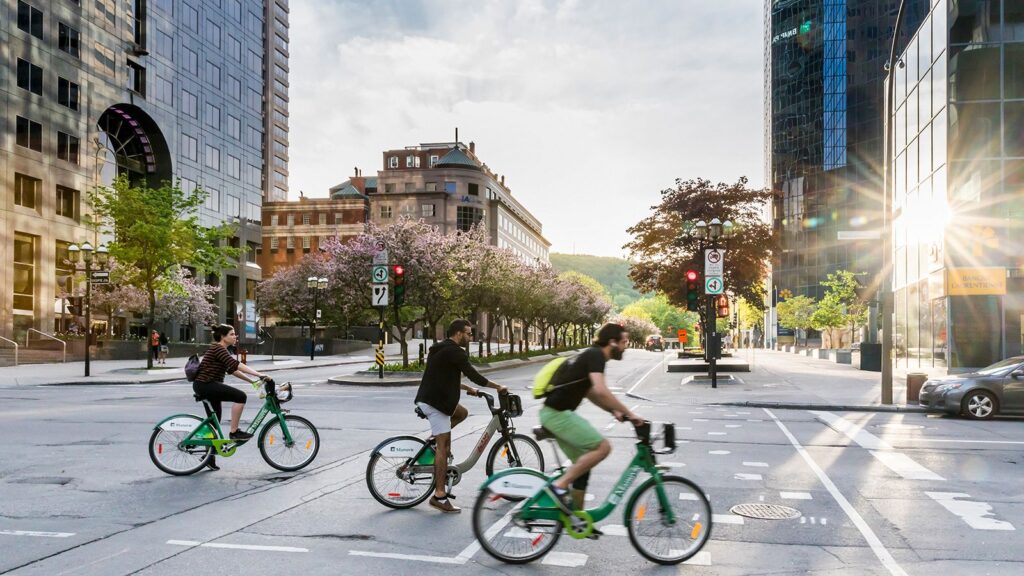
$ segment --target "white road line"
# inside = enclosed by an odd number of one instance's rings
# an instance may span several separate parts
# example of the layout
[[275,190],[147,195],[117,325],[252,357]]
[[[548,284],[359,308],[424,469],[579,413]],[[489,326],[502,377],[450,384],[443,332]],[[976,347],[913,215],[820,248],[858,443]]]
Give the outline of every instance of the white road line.
[[869,452],[886,466],[905,479],[918,480],[931,480],[944,481],[945,479],[937,474],[926,468],[904,454],[898,452],[875,450]]
[[552,551],[548,553],[542,560],[542,564],[565,567],[582,567],[587,563],[588,555],[584,554]]
[[707,435],[722,436],[727,435],[727,433],[725,432],[708,432]]
[[1019,445],[1024,445],[1024,441],[983,440],[953,439],[945,439],[929,438],[916,436],[912,438],[913,442],[918,442],[922,441],[927,442],[938,442],[961,443],[1000,444]]
[[762,422],[762,420],[760,419],[747,419],[747,422]]
[[724,428],[739,428],[742,426],[739,424],[728,424],[724,426],[726,427]]
[[57,532],[35,531],[13,530],[0,530],[0,535],[21,536],[36,537],[59,538],[67,538],[75,535],[75,533]]
[[749,462],[745,461],[741,463],[743,466],[754,467],[760,467],[765,468],[769,467],[769,464],[764,462]]
[[209,542],[204,543],[196,541],[178,540],[168,540],[166,543],[170,545],[194,547],[202,547],[226,549],[232,549],[258,551],[284,552],[301,553],[310,552],[305,548],[278,546],[244,545]]
[[743,480],[758,481],[763,479],[763,476],[761,474],[747,473],[734,473],[734,479]]
[[970,498],[969,494],[963,493],[941,492],[926,492],[924,493],[948,510],[962,519],[971,527],[977,530],[990,530],[1011,531],[1016,530],[1012,523],[987,517],[993,514],[992,507],[988,503],[965,500],[956,500],[960,498]]
[[628,531],[624,525],[609,524],[611,525],[604,525],[599,527],[602,532],[607,536],[628,536]]
[[744,525],[744,517],[732,514],[712,514],[712,524],[727,524]]
[[689,559],[683,562],[684,565],[699,566],[712,566],[710,552],[706,551],[699,552]]
[[712,450],[708,452],[708,454],[713,455],[726,455],[730,454],[730,451],[722,450]]
[[808,492],[780,492],[780,499],[801,500],[810,500],[814,497]]
[[395,553],[380,553],[354,550],[350,550],[348,555],[391,559],[416,561],[432,563],[462,565],[467,561],[459,557],[452,558],[444,557],[399,554]]
[[633,386],[627,391],[627,395],[632,394],[643,382],[654,370],[660,367],[662,363],[660,362],[653,366],[650,370],[641,377],[634,386]]
[[688,493],[682,493],[680,494],[679,495],[679,499],[682,500],[694,501],[698,501],[698,497],[696,494]]
[[671,468],[676,468],[685,467],[685,463],[679,462],[665,462],[660,464],[661,465]]
[[842,494],[829,477],[779,419],[769,409],[762,409],[773,420],[815,474],[861,533],[875,554],[888,571],[895,576],[908,576],[870,527],[857,511]]
[[891,445],[857,425],[833,413],[822,411],[808,411],[832,428],[844,434],[860,446],[866,449],[883,464],[897,474],[906,479],[915,480],[929,480],[944,481],[944,478],[926,468],[904,454],[895,451]]
[[707,422],[710,420],[706,419],[700,419],[696,418],[691,420],[694,422]]

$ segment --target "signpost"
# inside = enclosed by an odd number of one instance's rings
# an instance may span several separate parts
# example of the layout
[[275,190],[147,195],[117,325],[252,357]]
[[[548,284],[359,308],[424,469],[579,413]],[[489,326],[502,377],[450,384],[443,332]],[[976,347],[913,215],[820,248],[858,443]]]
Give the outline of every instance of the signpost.
[[389,300],[388,269],[388,254],[384,241],[377,241],[374,247],[373,266],[371,273],[372,288],[371,297],[372,305],[379,309],[379,332],[378,343],[375,353],[375,362],[378,368],[379,380],[384,378],[384,340],[385,336],[384,325],[384,312]]
[[385,264],[386,265],[374,265],[372,269],[372,274],[371,274],[373,283],[388,283],[389,272],[388,274],[389,267]]
[[724,262],[726,249],[708,248],[705,252],[704,268],[705,286],[705,293],[708,297],[707,318],[709,328],[706,332],[707,337],[705,342],[706,360],[709,365],[709,374],[711,378],[712,388],[717,388],[717,360],[721,352],[721,339],[716,330],[716,316],[715,303],[716,297],[724,293]]
[[109,271],[91,271],[89,282],[94,285],[105,284],[109,283]]
[[721,277],[710,277],[705,279],[705,293],[709,295],[718,295],[723,293],[724,287],[724,283]]

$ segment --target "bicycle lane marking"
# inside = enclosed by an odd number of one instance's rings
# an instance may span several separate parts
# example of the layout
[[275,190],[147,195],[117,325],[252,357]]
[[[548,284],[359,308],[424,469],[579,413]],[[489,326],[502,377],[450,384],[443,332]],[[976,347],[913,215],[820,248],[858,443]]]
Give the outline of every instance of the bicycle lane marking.
[[916,462],[908,456],[897,451],[888,443],[867,431],[860,426],[842,417],[827,411],[808,411],[831,428],[841,433],[866,450],[881,463],[903,478],[913,480],[926,480],[945,481],[943,477]]
[[807,451],[792,434],[786,426],[769,409],[763,408],[764,412],[773,420],[808,466],[815,474],[836,501],[847,516],[858,529],[876,556],[887,570],[895,576],[908,576],[868,524],[840,491],[830,478]]
[[648,399],[638,396],[634,396],[634,392],[645,380],[654,370],[662,366],[663,362],[659,361],[647,372],[626,392],[626,396],[632,397],[640,399],[646,400]]

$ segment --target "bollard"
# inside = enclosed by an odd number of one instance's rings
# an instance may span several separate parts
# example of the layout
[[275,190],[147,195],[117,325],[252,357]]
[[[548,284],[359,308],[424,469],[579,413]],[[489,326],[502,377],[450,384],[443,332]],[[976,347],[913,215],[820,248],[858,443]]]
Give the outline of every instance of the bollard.
[[424,361],[424,353],[425,345],[424,343],[420,343],[418,349],[419,364],[423,365]]

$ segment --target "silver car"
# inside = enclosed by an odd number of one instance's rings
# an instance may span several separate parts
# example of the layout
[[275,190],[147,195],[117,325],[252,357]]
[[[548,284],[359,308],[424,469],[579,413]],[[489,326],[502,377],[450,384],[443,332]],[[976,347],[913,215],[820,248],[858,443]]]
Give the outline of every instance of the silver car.
[[1016,356],[1004,360],[972,373],[949,376],[925,381],[919,395],[919,404],[930,411],[943,412],[955,415],[961,414],[972,419],[989,419],[998,414],[1024,414],[1024,356]]

